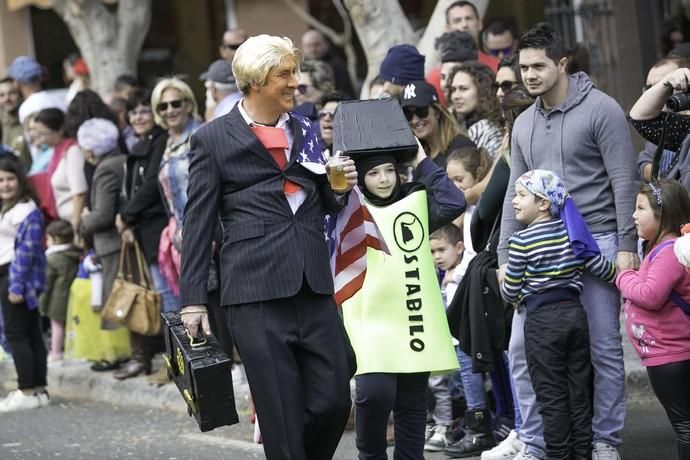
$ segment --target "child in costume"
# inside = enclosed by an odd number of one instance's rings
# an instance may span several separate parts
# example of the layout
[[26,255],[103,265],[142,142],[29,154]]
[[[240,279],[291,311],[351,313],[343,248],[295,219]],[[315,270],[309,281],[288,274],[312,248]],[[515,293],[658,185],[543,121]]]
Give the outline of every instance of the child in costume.
[[420,181],[402,184],[396,170],[400,160],[395,154],[367,153],[355,158],[360,187],[368,210],[376,222],[391,254],[371,248],[367,250],[367,271],[362,289],[342,305],[344,323],[357,358],[355,416],[357,443],[360,459],[386,458],[386,430],[391,410],[394,416],[396,458],[423,460],[426,418],[425,393],[430,372],[441,374],[457,369],[458,365],[450,335],[429,243],[429,234],[449,223],[465,210],[464,195],[452,183],[443,170],[428,157],[420,145],[412,164]]

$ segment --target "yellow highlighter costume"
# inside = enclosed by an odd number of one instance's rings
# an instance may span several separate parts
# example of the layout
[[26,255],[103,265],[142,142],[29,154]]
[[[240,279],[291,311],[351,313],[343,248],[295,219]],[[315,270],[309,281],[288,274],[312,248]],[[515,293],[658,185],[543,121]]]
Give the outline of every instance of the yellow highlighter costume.
[[458,362],[451,338],[429,244],[429,223],[426,191],[421,188],[396,202],[384,207],[378,207],[367,203],[367,207],[383,236],[390,251],[390,255],[372,248],[367,250],[367,272],[363,287],[357,294],[343,303],[342,308],[345,326],[357,358],[357,375],[372,373],[404,373],[431,372],[437,374],[447,373],[458,368]]

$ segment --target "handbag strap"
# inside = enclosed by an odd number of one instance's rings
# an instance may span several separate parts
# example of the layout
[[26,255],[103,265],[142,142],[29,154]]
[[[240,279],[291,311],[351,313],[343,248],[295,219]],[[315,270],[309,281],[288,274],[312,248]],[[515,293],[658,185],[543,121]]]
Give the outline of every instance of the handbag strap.
[[144,259],[143,253],[139,245],[138,241],[135,240],[133,244],[135,249],[135,255],[140,276],[140,285],[147,289],[152,289],[153,285],[151,276],[148,265]]
[[129,264],[127,258],[127,243],[123,241],[121,244],[119,263],[118,267],[117,278],[124,279],[125,277],[125,270],[128,270]]

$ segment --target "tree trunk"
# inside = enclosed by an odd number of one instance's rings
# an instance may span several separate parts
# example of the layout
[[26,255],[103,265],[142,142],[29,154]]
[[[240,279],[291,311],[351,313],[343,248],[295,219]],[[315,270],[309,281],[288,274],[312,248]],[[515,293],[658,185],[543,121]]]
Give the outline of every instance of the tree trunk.
[[362,87],[361,94],[362,99],[368,97],[369,91],[369,82],[378,75],[380,65],[389,47],[400,44],[415,44],[414,35],[411,25],[404,14],[398,0],[381,0],[377,1],[363,0],[345,0],[345,4],[349,10],[353,25],[356,30],[367,60],[368,72]]
[[104,6],[101,0],[83,0],[79,2],[72,0],[55,0],[53,8],[66,24],[89,68],[91,87],[102,96],[109,94],[113,89],[116,78],[125,73],[137,76],[137,59],[151,22],[151,0],[120,0],[116,10],[113,14]]

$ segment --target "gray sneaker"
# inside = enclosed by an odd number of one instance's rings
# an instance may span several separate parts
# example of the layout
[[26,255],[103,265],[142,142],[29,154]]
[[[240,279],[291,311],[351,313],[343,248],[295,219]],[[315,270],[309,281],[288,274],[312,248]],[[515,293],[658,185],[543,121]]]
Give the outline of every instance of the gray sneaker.
[[594,448],[592,452],[592,460],[621,460],[620,454],[616,448],[608,444],[600,442],[594,442]]

